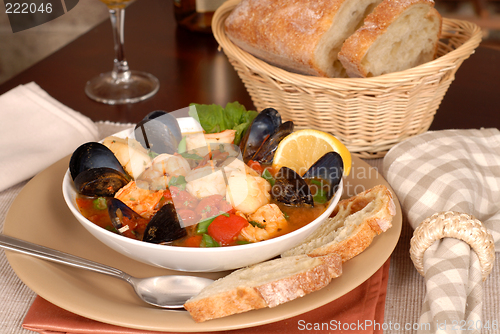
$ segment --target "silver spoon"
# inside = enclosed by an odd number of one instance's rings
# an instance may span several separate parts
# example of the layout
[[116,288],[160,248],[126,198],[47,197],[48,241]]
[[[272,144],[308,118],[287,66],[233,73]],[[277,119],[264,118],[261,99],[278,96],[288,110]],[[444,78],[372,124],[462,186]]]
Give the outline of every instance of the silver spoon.
[[163,308],[182,308],[184,303],[190,298],[198,293],[205,287],[211,284],[214,280],[206,278],[193,276],[173,275],[161,276],[146,278],[136,278],[118,269],[69,254],[25,241],[1,234],[0,235],[0,248],[4,248],[55,262],[112,276],[123,280],[131,284],[139,297],[148,304]]

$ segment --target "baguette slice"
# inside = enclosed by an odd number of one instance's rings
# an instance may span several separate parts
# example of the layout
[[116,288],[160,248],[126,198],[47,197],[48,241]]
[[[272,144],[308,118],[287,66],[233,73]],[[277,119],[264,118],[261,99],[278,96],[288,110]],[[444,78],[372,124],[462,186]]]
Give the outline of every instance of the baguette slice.
[[345,41],[338,56],[346,70],[349,77],[370,77],[405,70],[419,65],[434,59],[437,53],[438,42],[441,32],[442,19],[438,11],[434,9],[434,2],[430,0],[384,0],[366,18],[363,26],[359,29]]
[[306,254],[312,257],[321,256],[332,253],[338,253],[342,258],[342,263],[348,260],[363,252],[370,244],[375,236],[389,229],[392,225],[392,221],[393,217],[396,213],[395,204],[391,193],[384,185],[378,185],[355,196],[345,200],[340,201],[337,206],[335,216],[326,220],[316,231],[297,246],[283,253],[281,257],[296,256],[302,254]]
[[362,24],[364,19],[381,0],[242,0],[235,8],[225,21],[225,27],[226,33],[231,41],[245,51],[271,64],[293,72],[310,75],[328,77],[346,77],[346,72],[337,57],[344,40],[352,34]]
[[283,258],[279,258],[261,263],[235,271],[228,275],[216,281],[204,289],[197,295],[187,301],[184,306],[196,322],[201,322],[265,307],[273,307],[320,289],[328,285],[332,279],[341,275],[342,271],[341,257],[337,254],[331,254],[326,256],[313,258],[305,255]]

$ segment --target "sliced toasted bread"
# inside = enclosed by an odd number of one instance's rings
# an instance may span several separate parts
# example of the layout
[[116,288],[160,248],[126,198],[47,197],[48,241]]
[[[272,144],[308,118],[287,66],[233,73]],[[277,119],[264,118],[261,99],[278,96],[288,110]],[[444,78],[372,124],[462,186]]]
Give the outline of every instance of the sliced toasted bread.
[[225,21],[225,31],[232,42],[242,49],[267,62],[293,72],[311,75],[329,77],[346,77],[346,73],[337,57],[344,40],[352,34],[362,24],[364,19],[381,0],[243,0],[235,8]]
[[187,301],[184,306],[196,322],[201,322],[265,307],[274,307],[320,289],[328,285],[332,279],[341,275],[342,271],[341,257],[337,254],[330,254],[326,256],[312,258],[306,255],[302,255],[275,259],[240,269],[216,281],[204,289],[196,296]]
[[296,256],[302,254],[306,254],[313,257],[317,256],[321,256],[332,253],[338,253],[342,258],[342,263],[348,260],[363,252],[371,243],[375,236],[385,231],[391,227],[393,217],[396,213],[395,204],[391,192],[384,185],[378,185],[355,196],[345,200],[340,201],[337,206],[335,216],[326,220],[316,231],[297,246],[283,253],[281,257]]
[[360,28],[345,41],[338,55],[339,59],[346,70],[349,77],[370,77],[405,70],[432,60],[436,57],[437,49],[437,44],[440,36],[442,20],[440,15],[434,8],[434,1],[430,0],[383,0],[364,21],[364,25]]

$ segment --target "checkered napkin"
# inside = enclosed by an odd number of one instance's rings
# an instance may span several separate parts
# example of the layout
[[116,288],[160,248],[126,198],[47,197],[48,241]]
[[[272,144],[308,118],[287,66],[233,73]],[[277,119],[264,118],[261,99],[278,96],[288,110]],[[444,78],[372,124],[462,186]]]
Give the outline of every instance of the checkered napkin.
[[[446,211],[454,211],[472,215],[484,224],[493,237],[496,252],[500,251],[500,131],[496,129],[482,129],[480,130],[451,130],[428,132],[405,141],[392,148],[384,159],[384,174],[399,198],[406,218],[414,229],[427,218],[436,213]],[[482,325],[482,285],[481,266],[477,255],[465,241],[452,238],[445,238],[435,242],[425,251],[423,260],[426,286],[426,294],[420,319],[421,328],[426,328],[422,333],[463,333],[463,328],[467,329],[467,333],[480,333]],[[430,324],[431,331],[424,325]]]

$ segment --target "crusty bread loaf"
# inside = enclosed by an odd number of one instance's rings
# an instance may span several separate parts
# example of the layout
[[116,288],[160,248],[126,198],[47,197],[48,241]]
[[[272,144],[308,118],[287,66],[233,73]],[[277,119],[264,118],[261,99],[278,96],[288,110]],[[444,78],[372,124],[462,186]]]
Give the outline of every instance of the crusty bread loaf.
[[235,8],[225,21],[225,30],[230,40],[245,51],[267,62],[290,71],[298,73],[326,77],[346,77],[345,71],[337,56],[344,41],[348,37],[362,24],[364,18],[381,0],[243,0]]
[[346,70],[349,77],[370,77],[405,70],[432,60],[436,57],[438,41],[441,31],[442,19],[439,13],[434,8],[434,0],[384,0],[366,18],[363,25],[345,41],[338,56]]
[[331,254],[326,256],[313,258],[305,255],[283,258],[279,258],[250,266],[233,272],[227,276],[221,278],[202,290],[198,295],[193,297],[183,305],[197,323],[251,310],[276,306],[327,286],[333,278],[340,276],[342,272],[341,257],[337,254]]
[[332,253],[338,253],[342,258],[342,263],[348,260],[363,252],[371,243],[375,236],[385,231],[391,227],[393,217],[396,213],[395,206],[391,192],[384,185],[378,185],[359,194],[348,199],[340,201],[337,206],[335,216],[326,220],[316,231],[297,246],[283,253],[283,257],[305,254],[312,256],[321,256]]

